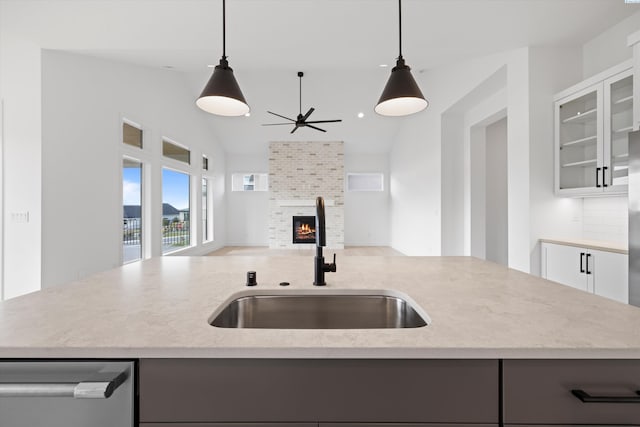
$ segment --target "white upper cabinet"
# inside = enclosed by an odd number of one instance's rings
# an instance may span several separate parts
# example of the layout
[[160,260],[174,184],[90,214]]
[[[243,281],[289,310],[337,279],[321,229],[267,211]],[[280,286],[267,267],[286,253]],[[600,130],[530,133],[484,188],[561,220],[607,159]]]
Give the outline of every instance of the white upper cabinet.
[[585,196],[623,194],[627,192],[628,168],[628,132],[632,129],[633,117],[633,72],[630,60],[568,89],[556,95],[554,104],[555,114],[555,190],[557,195],[570,196]]

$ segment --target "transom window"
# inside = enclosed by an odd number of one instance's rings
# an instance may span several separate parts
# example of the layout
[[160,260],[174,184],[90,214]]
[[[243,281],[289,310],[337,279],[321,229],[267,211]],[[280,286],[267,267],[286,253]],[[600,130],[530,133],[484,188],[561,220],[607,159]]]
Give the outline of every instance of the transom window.
[[384,174],[380,173],[347,173],[347,191],[384,191]]
[[142,129],[131,124],[123,121],[122,132],[122,139],[123,143],[128,145],[142,149],[143,147],[143,133]]
[[268,191],[268,174],[264,173],[234,173],[232,176],[232,191]]
[[162,144],[163,156],[188,164],[190,164],[190,150],[175,143],[163,139]]

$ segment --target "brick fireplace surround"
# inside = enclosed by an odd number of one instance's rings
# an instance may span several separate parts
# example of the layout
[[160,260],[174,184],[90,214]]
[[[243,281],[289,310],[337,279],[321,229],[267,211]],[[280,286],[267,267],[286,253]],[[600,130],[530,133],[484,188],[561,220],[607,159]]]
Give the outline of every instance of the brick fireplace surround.
[[269,189],[270,193],[269,208],[269,247],[274,249],[291,248],[312,249],[312,244],[292,244],[292,216],[315,216],[315,198],[321,195],[325,200],[327,247],[331,249],[344,249],[344,142],[271,142],[269,148]]

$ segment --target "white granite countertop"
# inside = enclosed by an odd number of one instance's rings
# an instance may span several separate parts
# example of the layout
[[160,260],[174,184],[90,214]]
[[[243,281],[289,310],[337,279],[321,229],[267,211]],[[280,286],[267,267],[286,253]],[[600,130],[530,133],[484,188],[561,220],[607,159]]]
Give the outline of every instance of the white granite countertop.
[[596,240],[580,239],[553,239],[545,238],[539,240],[543,242],[585,248],[624,254],[628,254],[628,246],[621,243]]
[[161,257],[111,270],[71,284],[48,289],[0,303],[0,358],[135,358],[158,357],[317,358],[640,358],[640,308],[632,307],[473,258],[461,257],[365,257],[349,256],[338,258],[338,273],[327,273],[328,287],[314,290],[328,293],[335,289],[388,289],[406,293],[430,316],[432,323],[425,327],[412,329],[314,330],[223,329],[210,326],[207,320],[216,308],[235,293],[247,290],[244,284],[247,270],[257,270],[259,286],[255,289],[281,291],[278,282],[287,281],[291,283],[287,290],[312,290],[313,258],[297,257]]

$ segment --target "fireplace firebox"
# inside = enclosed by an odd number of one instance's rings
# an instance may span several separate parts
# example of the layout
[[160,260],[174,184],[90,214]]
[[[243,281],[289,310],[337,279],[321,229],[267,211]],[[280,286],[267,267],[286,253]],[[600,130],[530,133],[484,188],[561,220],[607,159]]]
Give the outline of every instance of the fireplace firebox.
[[315,216],[293,216],[293,222],[292,226],[293,232],[293,243],[307,243],[311,244],[315,243]]

